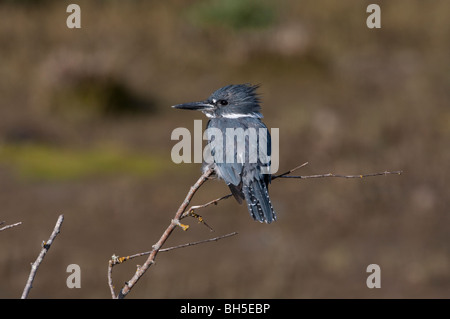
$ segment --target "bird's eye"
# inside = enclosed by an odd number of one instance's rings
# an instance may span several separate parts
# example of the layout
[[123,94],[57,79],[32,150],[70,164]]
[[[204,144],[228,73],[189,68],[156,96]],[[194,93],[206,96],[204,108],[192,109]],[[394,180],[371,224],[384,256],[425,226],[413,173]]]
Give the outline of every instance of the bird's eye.
[[218,103],[223,106],[228,105],[228,101],[224,100],[219,100]]

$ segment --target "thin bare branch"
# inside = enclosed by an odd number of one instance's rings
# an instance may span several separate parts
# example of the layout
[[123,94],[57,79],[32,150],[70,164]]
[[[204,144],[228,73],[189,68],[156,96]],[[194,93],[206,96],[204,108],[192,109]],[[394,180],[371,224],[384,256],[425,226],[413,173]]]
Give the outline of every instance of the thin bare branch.
[[32,286],[36,273],[46,254],[50,248],[54,240],[59,233],[64,219],[64,215],[60,215],[54,228],[52,233],[47,241],[42,243],[42,249],[39,255],[36,260],[31,266],[31,271],[25,287],[21,297],[21,299],[26,299]]
[[282,177],[286,176],[286,175],[290,174],[295,171],[309,164],[310,163],[306,162],[288,171],[281,174],[277,175],[271,177],[272,180]]
[[207,243],[215,241],[237,235],[239,233],[237,232],[234,232],[220,236],[203,240],[179,245],[170,247],[169,248],[161,249],[160,252],[165,252],[176,249],[188,247],[200,244]]
[[325,174],[310,175],[304,176],[294,176],[288,175],[278,176],[276,177],[283,178],[291,178],[302,179],[323,178],[331,177],[338,178],[363,178],[376,176],[389,175],[398,175],[402,174],[402,171],[385,171],[383,172],[373,173],[369,174],[351,175],[345,175],[329,173]]
[[[182,248],[193,246],[205,243],[216,241],[239,234],[237,232],[233,232],[231,233],[220,236],[199,241],[182,244],[175,246],[160,249],[159,252],[166,252],[177,249]],[[120,257],[114,256],[112,257],[111,262],[112,266],[116,265],[135,258],[143,256],[148,255],[154,251],[152,250],[150,251],[144,252],[124,257]]]
[[[17,222],[17,223],[9,225],[3,226],[1,229],[0,227],[0,232],[10,228],[12,228],[22,224],[22,222]],[[4,224],[5,223],[4,221],[0,223],[0,225]]]

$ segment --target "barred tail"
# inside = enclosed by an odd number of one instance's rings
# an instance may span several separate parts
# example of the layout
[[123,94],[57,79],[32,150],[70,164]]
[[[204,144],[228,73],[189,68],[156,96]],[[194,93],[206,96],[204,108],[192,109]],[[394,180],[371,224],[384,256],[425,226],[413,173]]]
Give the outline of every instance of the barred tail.
[[266,184],[263,180],[253,180],[248,185],[244,185],[242,190],[244,194],[248,207],[251,216],[256,220],[260,222],[270,223],[276,219],[276,215],[272,206],[269,196]]

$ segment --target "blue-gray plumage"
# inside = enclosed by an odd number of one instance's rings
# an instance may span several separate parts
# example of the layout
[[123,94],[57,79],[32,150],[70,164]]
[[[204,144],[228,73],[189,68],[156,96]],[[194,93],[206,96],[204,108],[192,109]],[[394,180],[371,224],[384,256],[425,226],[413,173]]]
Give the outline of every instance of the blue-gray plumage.
[[[204,164],[204,169],[213,168],[217,176],[225,181],[234,196],[239,203],[246,200],[250,214],[257,221],[269,223],[277,219],[271,203],[268,192],[268,185],[271,179],[270,170],[271,140],[269,131],[261,120],[260,102],[255,90],[259,87],[247,84],[227,85],[217,90],[205,101],[187,103],[172,106],[179,109],[200,110],[210,119],[207,125],[207,134],[213,162]],[[221,133],[222,140],[218,139],[217,132]],[[231,160],[227,155],[228,151],[231,155]],[[246,145],[240,149],[239,145]],[[256,137],[251,133],[256,132]]]

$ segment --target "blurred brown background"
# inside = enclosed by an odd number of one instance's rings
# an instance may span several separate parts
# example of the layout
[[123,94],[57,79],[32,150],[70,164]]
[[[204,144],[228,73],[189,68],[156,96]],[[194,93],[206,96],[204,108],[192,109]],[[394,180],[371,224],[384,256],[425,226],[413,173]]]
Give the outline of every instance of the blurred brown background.
[[[246,209],[230,199],[200,212],[214,229],[213,233],[193,219],[185,220],[192,227],[186,232],[177,229],[166,246],[210,238],[238,230],[239,235],[221,241],[160,254],[155,264],[132,291],[128,298],[450,298],[450,200],[448,188],[450,153],[450,1],[443,1],[256,1],[250,0],[172,1],[75,1],[81,8],[81,29],[66,28],[68,1],[3,1],[0,5],[0,218],[8,224],[20,221],[24,224],[0,233],[0,298],[19,298],[33,262],[62,212],[66,217],[60,233],[40,267],[29,298],[110,298],[105,272],[112,254],[126,255],[149,250],[167,226],[186,193],[200,174],[200,164],[172,164],[170,132],[177,127],[193,128],[193,119],[205,119],[200,113],[172,110],[169,105],[206,98],[213,90],[230,83],[260,83],[266,126],[280,128],[280,172],[307,161],[311,163],[299,172],[303,175],[325,173],[357,174],[403,169],[403,174],[362,179],[275,180],[270,194],[279,220],[269,226],[252,221]],[[228,193],[223,182],[211,181],[197,195],[192,204],[200,204]],[[117,289],[129,278],[146,257],[113,268]],[[366,8],[371,2],[381,5],[382,29],[368,29]],[[66,267],[73,262],[81,266],[81,289],[66,288]],[[381,266],[381,289],[366,288],[366,267],[373,262]]]

